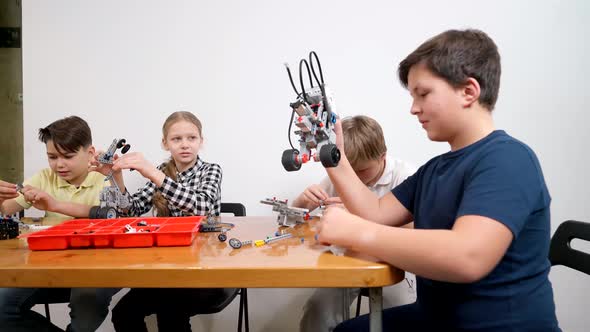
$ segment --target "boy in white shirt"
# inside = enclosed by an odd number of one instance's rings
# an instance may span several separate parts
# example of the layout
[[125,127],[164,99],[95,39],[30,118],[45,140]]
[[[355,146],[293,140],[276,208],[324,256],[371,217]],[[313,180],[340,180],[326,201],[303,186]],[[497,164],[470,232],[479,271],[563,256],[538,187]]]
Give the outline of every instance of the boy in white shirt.
[[[387,155],[387,149],[381,127],[375,120],[367,116],[360,115],[343,119],[342,123],[345,151],[344,151],[356,174],[369,189],[380,197],[384,195],[415,172],[414,167],[400,160],[394,159]],[[300,323],[300,332],[332,331],[343,320],[342,313],[342,306],[344,299],[344,290],[337,288],[325,288],[316,290],[304,306],[304,313]],[[342,203],[329,178],[325,177],[319,184],[311,185],[293,201],[293,206],[314,210],[321,204],[328,205]],[[395,306],[404,303],[402,288],[396,287],[384,293],[385,307]],[[349,298],[351,302],[358,296],[360,289],[347,289]]]

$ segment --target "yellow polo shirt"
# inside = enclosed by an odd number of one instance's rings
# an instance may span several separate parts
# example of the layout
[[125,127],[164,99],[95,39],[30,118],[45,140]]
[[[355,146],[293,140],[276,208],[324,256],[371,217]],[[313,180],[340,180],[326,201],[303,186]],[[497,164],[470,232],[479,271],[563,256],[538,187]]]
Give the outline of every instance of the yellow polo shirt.
[[[43,169],[22,183],[25,185],[29,185],[44,191],[59,201],[63,201],[89,205],[100,205],[99,194],[104,187],[111,185],[108,181],[104,181],[105,176],[97,172],[90,172],[79,187],[74,186],[61,178],[50,169]],[[32,205],[25,200],[22,194],[14,200],[25,209],[29,209]],[[67,216],[58,213],[46,211],[44,217],[71,218],[71,216]]]

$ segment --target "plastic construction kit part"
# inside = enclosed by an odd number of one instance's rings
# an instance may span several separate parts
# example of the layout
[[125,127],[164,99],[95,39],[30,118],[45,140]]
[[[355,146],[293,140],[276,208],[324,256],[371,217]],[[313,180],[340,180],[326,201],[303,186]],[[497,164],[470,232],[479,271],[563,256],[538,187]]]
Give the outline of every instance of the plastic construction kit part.
[[[345,254],[346,250],[346,248],[334,245],[325,245],[323,246],[326,251],[330,251],[333,255],[338,256],[342,256]],[[319,242],[319,235],[315,233],[314,238],[316,242]]]
[[223,230],[223,227],[221,226],[216,226],[206,225],[201,225],[201,226],[199,231],[203,233],[210,232],[219,232]]
[[199,231],[204,233],[207,232],[226,232],[232,229],[232,228],[236,226],[232,223],[225,223],[214,221],[211,219],[207,218],[205,222],[201,226]]
[[232,237],[229,241],[229,244],[232,248],[237,249],[241,248],[243,244],[242,243],[239,239],[233,238]]
[[328,248],[328,250],[332,252],[333,255],[338,256],[343,256],[346,251],[346,248],[341,247],[333,245],[330,245]]
[[137,232],[137,230],[131,226],[129,225],[125,225],[125,232],[129,233],[133,233]]
[[267,198],[260,201],[260,203],[272,206],[272,211],[278,212],[279,214],[277,217],[277,223],[282,226],[287,226],[292,227],[299,223],[303,223],[311,218],[308,209],[293,207],[288,207],[288,200],[281,200],[274,197],[272,198]]
[[[333,96],[331,92],[324,82],[320,61],[316,53],[312,51],[309,55],[309,62],[303,58],[299,63],[299,75],[300,91],[294,84],[289,65],[285,64],[291,84],[296,95],[296,100],[290,104],[292,111],[288,130],[290,149],[283,151],[281,162],[286,171],[290,172],[299,170],[303,164],[309,161],[321,162],[324,167],[334,167],[338,165],[341,155],[339,150],[335,144],[336,138],[334,131],[334,126],[338,118]],[[293,132],[299,136],[299,149],[296,149],[291,141],[291,129],[294,125],[297,129]],[[304,86],[304,74],[302,65],[306,66],[309,80],[309,86]],[[315,64],[319,70],[319,80],[316,71]],[[312,72],[315,79],[315,84],[312,78]]]
[[292,237],[292,234],[288,233],[286,234],[285,234],[273,237],[270,237],[264,240],[265,244],[266,244],[278,241],[280,240],[287,239]]
[[0,221],[0,240],[11,239],[16,238],[19,234],[19,223],[13,219],[11,218],[1,218]]
[[[90,218],[116,218],[119,216],[119,212],[129,207],[131,203],[127,195],[123,195],[120,189],[115,182],[111,182],[112,186],[105,187],[99,194],[100,208],[113,208],[113,210],[101,210],[94,214],[91,209]],[[129,151],[130,145],[126,143],[126,139],[119,139],[115,138],[109,147],[106,152],[100,154],[97,159],[101,164],[113,164],[116,151],[120,148],[122,155]],[[112,171],[106,176],[105,181],[110,181],[113,175]]]
[[105,164],[112,164],[114,160],[114,155],[118,149],[122,149],[120,153],[125,154],[130,149],[130,145],[126,143],[126,139],[119,139],[115,138],[112,142],[107,150],[103,153],[98,156],[98,162]]

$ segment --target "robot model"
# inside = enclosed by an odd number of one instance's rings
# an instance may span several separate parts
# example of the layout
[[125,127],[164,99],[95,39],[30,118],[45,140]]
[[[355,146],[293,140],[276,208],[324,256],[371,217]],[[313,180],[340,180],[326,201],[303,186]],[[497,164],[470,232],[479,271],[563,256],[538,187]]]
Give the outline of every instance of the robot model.
[[280,226],[287,226],[292,227],[299,223],[303,223],[310,219],[309,210],[307,209],[295,207],[288,207],[288,200],[282,200],[274,198],[271,199],[267,198],[267,199],[259,201],[263,204],[271,205],[273,207],[272,211],[279,212],[279,214],[277,217],[277,221]]
[[[290,104],[292,111],[288,135],[291,148],[283,152],[282,159],[282,165],[288,171],[296,171],[300,169],[301,165],[311,160],[316,161],[321,161],[324,167],[336,167],[340,159],[340,152],[335,144],[336,136],[333,129],[337,118],[332,94],[324,83],[323,75],[320,63],[316,53],[312,51],[309,55],[309,62],[305,59],[301,59],[299,65],[300,93],[295,86],[288,64],[285,64],[291,84],[297,96],[296,101]],[[294,133],[299,136],[300,150],[295,149],[291,141],[291,130],[293,123],[298,128]],[[304,64],[307,70],[310,86],[306,88],[303,82],[303,68]],[[318,67],[320,79],[317,78],[313,58]],[[316,83],[315,87],[312,78],[312,73]]]
[[[89,214],[89,219],[108,219],[117,218],[119,209],[126,209],[131,205],[128,196],[122,194],[120,189],[115,181],[111,181],[112,185],[104,188],[99,195],[100,205],[92,207]],[[123,155],[130,150],[130,145],[126,143],[126,139],[114,139],[107,151],[98,156],[98,161],[103,164],[113,164],[115,152],[120,148]],[[107,181],[111,180],[114,172],[112,172],[104,179]]]

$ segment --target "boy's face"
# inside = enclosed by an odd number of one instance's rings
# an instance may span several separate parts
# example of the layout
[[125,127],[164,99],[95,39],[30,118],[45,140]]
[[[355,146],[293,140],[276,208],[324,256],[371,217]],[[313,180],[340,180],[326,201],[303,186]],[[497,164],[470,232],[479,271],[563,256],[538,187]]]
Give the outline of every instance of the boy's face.
[[196,161],[197,156],[202,143],[202,139],[197,126],[190,122],[186,121],[180,121],[171,125],[168,131],[167,136],[163,141],[164,148],[169,151],[176,164],[178,171],[181,172],[192,166]]
[[88,166],[94,154],[94,147],[91,146],[86,148],[82,147],[75,153],[66,152],[62,154],[57,150],[52,140],[49,140],[46,144],[48,162],[51,169],[54,172],[61,178],[71,184],[78,186],[83,182],[88,174]]
[[416,115],[423,128],[425,129],[430,140],[451,142],[458,134],[462,126],[462,102],[461,89],[457,89],[452,86],[446,81],[433,73],[427,68],[425,64],[421,63],[413,66],[410,70],[408,76],[408,89],[413,99],[411,110],[411,114]]
[[385,155],[376,160],[365,161],[356,163],[356,165],[352,168],[361,181],[367,186],[371,186],[375,184],[379,179],[382,175],[385,167]]

